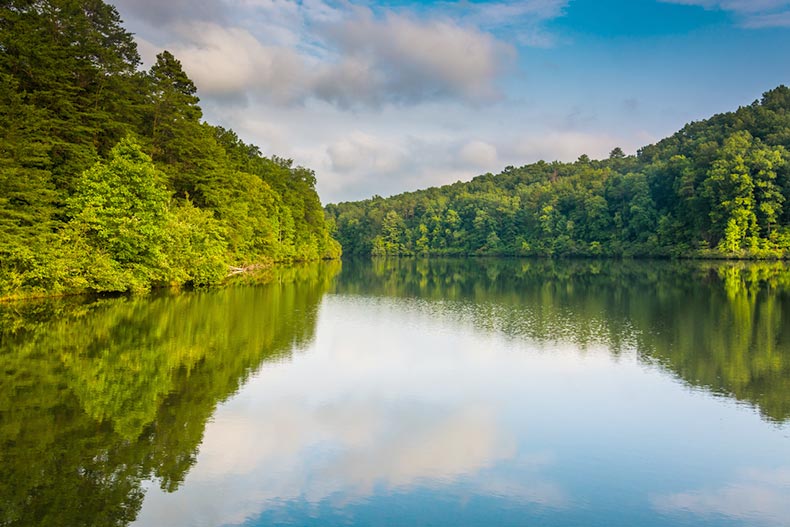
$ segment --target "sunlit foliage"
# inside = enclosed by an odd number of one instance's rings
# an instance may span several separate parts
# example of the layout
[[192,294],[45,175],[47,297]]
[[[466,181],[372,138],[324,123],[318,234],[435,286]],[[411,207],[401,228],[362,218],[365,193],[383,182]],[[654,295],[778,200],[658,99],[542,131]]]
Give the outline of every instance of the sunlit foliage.
[[606,160],[592,161],[584,154],[575,163],[540,162],[520,167],[508,167],[498,175],[485,174],[466,182],[383,198],[329,205],[326,209],[336,224],[337,236],[347,254],[384,255],[512,255],[570,256],[669,256],[733,258],[782,258],[790,256],[790,208],[785,204],[790,193],[790,88],[779,86],[749,106],[688,125],[669,138],[641,149],[635,156],[627,156],[617,147]]
[[317,195],[313,172],[276,157],[267,158],[254,146],[243,143],[232,131],[203,123],[196,87],[173,54],[164,50],[149,71],[142,71],[133,36],[123,28],[116,9],[100,0],[78,1],[67,0],[11,0],[0,5],[0,298],[88,291],[144,291],[156,286],[218,283],[233,268],[255,267],[275,262],[339,257],[341,247],[331,236]]

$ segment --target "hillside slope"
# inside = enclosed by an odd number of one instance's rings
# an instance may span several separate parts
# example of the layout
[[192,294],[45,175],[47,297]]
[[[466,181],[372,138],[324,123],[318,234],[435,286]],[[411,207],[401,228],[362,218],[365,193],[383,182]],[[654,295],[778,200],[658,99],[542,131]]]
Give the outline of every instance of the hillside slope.
[[134,39],[122,26],[116,9],[100,0],[9,0],[0,5],[0,298],[81,291],[115,291],[144,290],[157,285],[214,283],[226,277],[229,267],[261,266],[276,261],[305,260],[339,256],[340,247],[330,236],[311,170],[294,166],[290,160],[263,156],[257,147],[242,142],[234,132],[203,122],[196,88],[175,56],[164,50],[149,71],[142,71]]
[[575,163],[545,162],[506,168],[498,175],[485,174],[467,182],[382,198],[328,205],[325,209],[334,220],[345,254],[380,255],[409,255],[413,254],[587,256],[688,256],[769,258],[790,257],[790,154],[790,89],[782,85],[748,106],[687,125],[675,134],[628,157],[617,147],[606,160],[594,161],[583,155]]

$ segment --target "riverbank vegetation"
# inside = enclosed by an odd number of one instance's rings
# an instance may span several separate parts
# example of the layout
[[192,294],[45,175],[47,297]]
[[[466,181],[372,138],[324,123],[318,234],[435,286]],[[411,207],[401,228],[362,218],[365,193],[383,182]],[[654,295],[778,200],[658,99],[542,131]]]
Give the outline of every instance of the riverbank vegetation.
[[788,258],[790,252],[790,89],[781,85],[747,107],[687,125],[674,135],[628,156],[616,147],[606,160],[591,160],[584,154],[574,163],[540,162],[520,167],[507,167],[499,175],[485,174],[466,182],[401,194],[387,199],[376,196],[368,200],[328,205],[326,209],[337,225],[337,237],[347,254],[374,255],[495,255],[704,257],[727,258]]
[[66,293],[144,291],[156,286],[218,283],[235,269],[259,268],[275,262],[339,257],[341,247],[331,236],[315,187],[315,173],[284,158],[264,156],[256,146],[244,143],[233,131],[203,122],[196,88],[175,56],[164,50],[149,71],[143,71],[133,36],[124,29],[116,9],[101,1],[46,0],[39,2],[9,0],[0,7],[0,299]]
[[206,425],[218,406],[236,393],[264,362],[288,359],[296,346],[305,346],[314,338],[319,302],[340,269],[340,261],[277,266],[272,282],[262,287],[231,287],[186,294],[163,292],[144,297],[109,298],[87,303],[80,299],[44,299],[15,304],[0,304],[0,367],[5,375],[0,386],[0,504],[0,524],[6,526],[54,525],[65,526],[126,526],[138,515],[149,482],[171,492],[178,488],[196,461]]

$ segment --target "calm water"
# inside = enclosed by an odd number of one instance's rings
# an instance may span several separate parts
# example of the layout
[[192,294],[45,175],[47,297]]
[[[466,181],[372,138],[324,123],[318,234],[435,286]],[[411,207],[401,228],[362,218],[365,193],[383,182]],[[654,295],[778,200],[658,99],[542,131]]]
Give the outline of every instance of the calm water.
[[534,260],[402,260],[306,266],[281,273],[272,284],[140,299],[70,300],[0,306],[0,526],[430,525],[435,526],[577,525],[624,526],[790,526],[790,270],[779,264],[734,265],[654,262],[550,262]]

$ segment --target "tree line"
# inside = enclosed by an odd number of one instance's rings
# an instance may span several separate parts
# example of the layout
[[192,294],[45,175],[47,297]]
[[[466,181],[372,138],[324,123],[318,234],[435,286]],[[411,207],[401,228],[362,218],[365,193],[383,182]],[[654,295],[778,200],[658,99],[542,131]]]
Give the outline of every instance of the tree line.
[[280,157],[265,157],[256,145],[246,144],[231,130],[203,122],[196,88],[175,56],[164,50],[149,71],[144,71],[132,35],[124,29],[116,8],[100,0],[8,0],[0,5],[0,298],[85,291],[142,291],[160,285],[211,284],[223,280],[230,267],[245,269],[275,262],[339,257],[340,247],[330,233],[315,186],[315,172]]
[[781,85],[750,105],[687,125],[674,135],[628,156],[618,147],[604,160],[592,160],[584,154],[572,163],[542,161],[519,167],[507,166],[499,175],[485,174],[471,180],[385,198],[375,196],[368,200],[327,205],[326,210],[336,225],[338,238],[346,254],[377,255],[490,255],[787,258],[790,254],[790,154],[790,89]]

